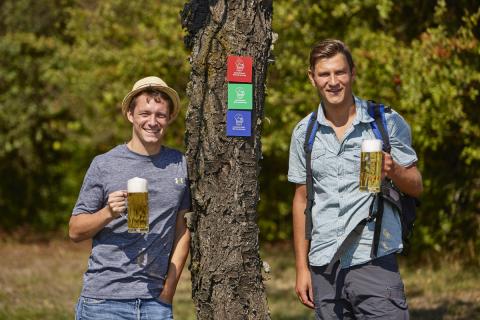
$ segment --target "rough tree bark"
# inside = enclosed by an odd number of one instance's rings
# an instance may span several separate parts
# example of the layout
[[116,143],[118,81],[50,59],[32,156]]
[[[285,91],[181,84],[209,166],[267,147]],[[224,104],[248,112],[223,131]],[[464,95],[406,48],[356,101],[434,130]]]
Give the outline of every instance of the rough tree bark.
[[[188,160],[194,216],[191,224],[192,236],[191,254],[192,294],[196,309],[197,318],[202,320],[209,319],[270,319],[262,276],[262,262],[259,255],[257,216],[257,203],[259,199],[259,161],[261,157],[261,133],[267,64],[272,40],[271,20],[272,16],[272,1],[250,0],[190,0],[182,12],[182,23],[187,32],[185,43],[192,52],[190,60],[192,68],[187,94],[190,100],[186,120],[186,155]],[[252,138],[226,137],[227,88],[226,69],[227,55],[247,55],[253,57],[253,85]]]

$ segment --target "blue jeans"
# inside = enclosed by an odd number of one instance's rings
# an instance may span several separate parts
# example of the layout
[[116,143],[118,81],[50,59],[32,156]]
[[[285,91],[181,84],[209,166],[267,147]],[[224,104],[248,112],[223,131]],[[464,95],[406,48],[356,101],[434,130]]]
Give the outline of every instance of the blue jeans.
[[156,299],[143,299],[121,300],[114,300],[96,299],[84,297],[80,297],[76,306],[76,320],[172,320],[173,316],[172,305],[160,301]]

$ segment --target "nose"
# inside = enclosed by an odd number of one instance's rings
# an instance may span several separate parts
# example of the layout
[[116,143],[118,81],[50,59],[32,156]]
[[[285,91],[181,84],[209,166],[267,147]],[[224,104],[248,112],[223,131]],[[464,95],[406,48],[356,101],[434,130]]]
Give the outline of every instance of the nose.
[[151,126],[155,126],[157,123],[155,114],[151,114],[148,118],[148,124]]
[[329,84],[332,85],[336,85],[337,83],[337,78],[335,74],[336,73],[331,73],[329,79]]

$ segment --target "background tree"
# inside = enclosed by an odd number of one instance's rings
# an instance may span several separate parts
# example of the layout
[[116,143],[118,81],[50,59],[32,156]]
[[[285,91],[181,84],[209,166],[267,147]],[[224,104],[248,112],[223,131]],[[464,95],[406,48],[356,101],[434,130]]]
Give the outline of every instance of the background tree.
[[[222,0],[211,2],[192,0],[186,4],[182,13],[184,26],[188,33],[185,39],[186,46],[192,50],[191,62],[192,70],[187,93],[190,100],[186,122],[186,144],[194,212],[191,254],[192,293],[197,312],[197,319],[269,319],[268,310],[261,272],[262,263],[259,256],[259,242],[257,222],[257,202],[259,198],[259,161],[261,157],[261,134],[266,73],[272,36],[271,28],[272,6],[271,1],[234,1]],[[227,85],[225,81],[227,55],[253,56],[253,83],[252,138],[226,137]]]

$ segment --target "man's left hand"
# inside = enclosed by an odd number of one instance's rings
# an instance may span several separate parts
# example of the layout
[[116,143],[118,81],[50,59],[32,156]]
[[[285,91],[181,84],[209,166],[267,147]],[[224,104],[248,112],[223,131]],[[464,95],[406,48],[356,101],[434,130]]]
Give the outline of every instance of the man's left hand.
[[159,297],[159,300],[163,302],[168,304],[172,304],[173,300],[174,292],[169,292],[171,291],[167,289],[169,288],[164,287]]

